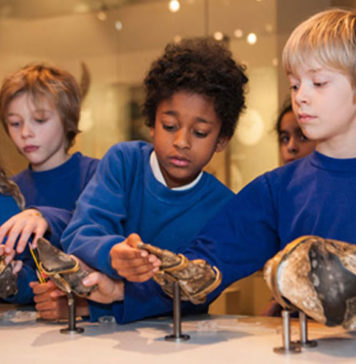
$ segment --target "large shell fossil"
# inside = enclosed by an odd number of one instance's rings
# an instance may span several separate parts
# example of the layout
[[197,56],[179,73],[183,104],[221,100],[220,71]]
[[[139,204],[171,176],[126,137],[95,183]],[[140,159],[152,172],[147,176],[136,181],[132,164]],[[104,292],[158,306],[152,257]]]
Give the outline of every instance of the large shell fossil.
[[95,286],[87,287],[82,284],[82,280],[90,273],[81,268],[77,259],[73,256],[65,253],[52,245],[50,242],[43,238],[39,238],[37,242],[37,251],[39,258],[41,271],[43,271],[46,275],[50,277],[59,288],[68,293],[72,292],[80,296],[87,297],[97,287]]
[[356,328],[356,245],[336,240],[326,239],[316,236],[302,236],[289,244],[266,263],[264,271],[265,279],[275,298],[284,308],[297,308],[316,320],[328,326],[341,325],[347,329],[352,330]]
[[5,258],[4,256],[0,256],[0,299],[4,299],[17,293],[17,276],[13,273],[12,266],[11,264],[6,265],[5,262]]

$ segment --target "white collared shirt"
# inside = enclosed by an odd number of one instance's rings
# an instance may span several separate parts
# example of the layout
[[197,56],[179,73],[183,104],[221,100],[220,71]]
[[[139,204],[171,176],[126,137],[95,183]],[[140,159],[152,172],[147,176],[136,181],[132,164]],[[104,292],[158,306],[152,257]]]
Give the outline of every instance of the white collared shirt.
[[[165,186],[168,187],[161,171],[157,158],[155,151],[153,150],[150,156],[150,165],[152,169],[153,174],[156,179]],[[199,175],[190,183],[186,185],[178,187],[172,188],[170,189],[174,190],[179,191],[187,190],[192,188],[198,183],[201,178],[203,174],[202,170]]]

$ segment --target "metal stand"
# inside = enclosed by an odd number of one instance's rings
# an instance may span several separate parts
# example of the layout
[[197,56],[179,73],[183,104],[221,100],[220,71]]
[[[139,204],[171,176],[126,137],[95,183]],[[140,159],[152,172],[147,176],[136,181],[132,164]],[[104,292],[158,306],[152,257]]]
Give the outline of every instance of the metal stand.
[[180,289],[179,284],[175,282],[174,285],[173,309],[173,334],[165,336],[165,340],[170,341],[185,341],[190,339],[190,336],[181,333],[181,310]]
[[308,340],[307,322],[307,318],[305,313],[301,311],[299,311],[299,315],[300,333],[300,339],[298,342],[298,344],[302,345],[304,347],[315,347],[317,346],[317,342],[314,340]]
[[67,294],[68,300],[68,306],[69,314],[68,327],[60,330],[60,334],[61,333],[65,334],[82,333],[85,329],[76,327],[76,313],[75,298],[74,294],[71,292]]
[[276,353],[282,354],[295,353],[299,353],[301,352],[301,348],[300,344],[291,342],[291,337],[290,316],[290,311],[288,310],[282,310],[282,314],[283,326],[282,335],[283,345],[284,346],[275,348],[272,350]]

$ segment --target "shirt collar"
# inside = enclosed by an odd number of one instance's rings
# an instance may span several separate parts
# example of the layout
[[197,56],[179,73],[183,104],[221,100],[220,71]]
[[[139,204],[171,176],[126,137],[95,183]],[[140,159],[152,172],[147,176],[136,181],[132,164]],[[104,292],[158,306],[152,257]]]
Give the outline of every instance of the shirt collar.
[[[153,174],[157,181],[158,181],[165,186],[168,187],[161,171],[157,158],[155,151],[153,150],[150,156],[150,164]],[[171,189],[171,190],[182,191],[187,190],[192,188],[198,183],[201,178],[203,174],[202,170],[200,173],[193,181],[186,185],[178,187],[172,188]]]

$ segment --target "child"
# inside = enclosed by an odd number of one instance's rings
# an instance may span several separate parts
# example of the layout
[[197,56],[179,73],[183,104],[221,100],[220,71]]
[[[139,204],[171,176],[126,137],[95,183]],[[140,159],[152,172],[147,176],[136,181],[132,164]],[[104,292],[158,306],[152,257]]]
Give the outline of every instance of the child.
[[[61,231],[56,231],[55,226],[51,222],[47,222],[36,210],[31,209],[21,212],[24,205],[24,199],[17,185],[6,177],[4,170],[0,166],[0,224],[2,224],[15,215],[21,216],[25,214],[24,225],[19,233],[28,232],[30,237],[32,233],[42,237],[49,225],[52,232],[50,236],[51,239],[58,242]],[[0,255],[5,255],[5,264],[13,264],[13,271],[18,277],[18,293],[5,299],[7,302],[20,303],[31,303],[33,295],[29,286],[29,282],[37,279],[33,262],[28,249],[14,260],[15,255],[15,251],[11,249],[5,250],[5,246],[0,243]]]
[[[223,150],[233,134],[237,119],[244,106],[244,87],[247,81],[243,68],[235,63],[230,53],[222,44],[209,38],[198,38],[167,45],[163,55],[153,63],[145,80],[146,96],[144,110],[153,140],[153,145],[141,141],[120,143],[111,148],[99,164],[97,172],[80,198],[74,216],[63,235],[62,243],[64,250],[78,257],[91,267],[106,274],[106,280],[120,278],[112,267],[109,253],[112,247],[126,239],[131,233],[136,232],[147,242],[153,242],[161,247],[176,251],[184,249],[206,222],[234,194],[212,175],[201,171],[215,153]],[[130,295],[135,300],[140,294],[133,283],[131,293],[125,284],[125,300],[114,304],[114,313],[118,322],[131,320],[129,312],[135,309],[140,310],[134,302],[126,299]],[[43,315],[46,310],[43,295],[47,294],[41,291],[36,299],[42,303]],[[48,311],[53,303],[48,296]],[[121,281],[115,281],[121,290],[123,285]],[[123,295],[117,294],[114,299],[118,300]],[[91,320],[96,318],[92,309]],[[91,298],[95,299],[96,291]],[[152,297],[157,293],[153,290]],[[90,285],[95,280],[89,280]]]
[[[316,152],[256,178],[224,206],[199,235],[184,253],[189,259],[202,258],[220,269],[222,274],[222,284],[207,297],[211,301],[231,283],[250,274],[264,266],[265,262],[291,241],[302,235],[315,235],[345,241],[356,244],[356,162],[356,110],[355,93],[356,71],[356,12],[337,9],[332,9],[317,14],[301,24],[293,31],[283,51],[283,64],[291,83],[293,109],[304,134],[309,138],[316,141]],[[122,250],[119,245],[113,247],[111,253],[112,263],[120,274],[138,282],[153,276],[158,260],[151,256],[142,256],[139,250],[133,248],[134,243]],[[160,297],[148,297],[144,292],[150,292],[154,283],[150,280],[140,285],[140,296],[134,301],[135,307],[141,307],[136,316],[133,309],[131,318],[136,319],[166,312],[170,303]]]
[[[42,64],[35,64],[26,66],[5,79],[0,90],[0,117],[4,127],[20,153],[29,161],[29,167],[12,178],[19,186],[26,202],[26,207],[36,205],[38,210],[45,215],[49,208],[58,208],[56,212],[58,216],[65,215],[63,225],[68,222],[67,211],[73,212],[77,198],[95,172],[98,160],[84,156],[78,152],[70,156],[68,152],[78,132],[78,126],[82,96],[78,84],[72,75],[65,71],[55,67]],[[0,228],[0,243],[5,234],[15,230],[16,225],[21,225],[18,217],[14,217]],[[11,249],[15,242],[16,235],[8,237],[7,246]],[[24,241],[20,241],[17,246],[17,252],[22,252],[25,245]]]
[[279,153],[281,165],[283,165],[310,154],[315,150],[315,141],[307,138],[299,126],[295,115],[293,112],[289,99],[288,102],[284,104],[276,122],[275,128],[278,135]]

